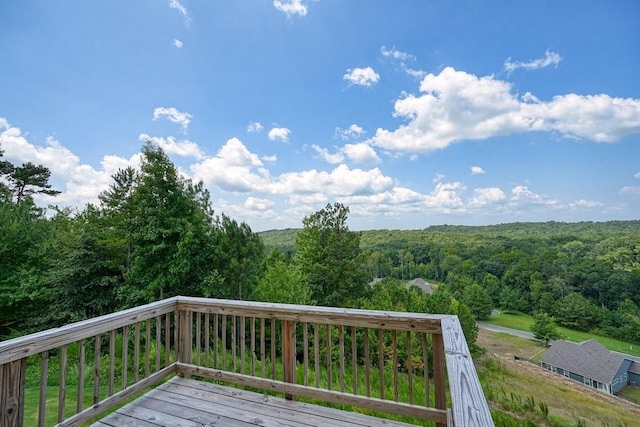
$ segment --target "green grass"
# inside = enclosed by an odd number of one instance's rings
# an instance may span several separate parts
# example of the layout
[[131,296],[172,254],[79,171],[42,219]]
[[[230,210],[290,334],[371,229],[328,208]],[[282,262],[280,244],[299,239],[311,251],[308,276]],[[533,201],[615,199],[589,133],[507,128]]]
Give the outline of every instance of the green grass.
[[[611,338],[585,332],[576,331],[562,327],[558,327],[559,332],[562,334],[564,339],[573,342],[582,342],[591,339],[595,339],[601,344],[610,350],[616,351],[636,356],[640,356],[640,346],[618,340]],[[501,314],[491,316],[486,323],[513,329],[530,332],[530,328],[534,321],[532,316],[520,313],[516,314],[500,313]]]

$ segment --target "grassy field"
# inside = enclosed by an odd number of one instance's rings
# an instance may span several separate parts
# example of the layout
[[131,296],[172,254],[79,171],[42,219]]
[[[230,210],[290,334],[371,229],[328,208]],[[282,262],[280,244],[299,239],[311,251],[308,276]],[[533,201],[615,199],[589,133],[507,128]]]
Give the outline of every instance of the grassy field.
[[[611,338],[573,330],[561,327],[558,327],[559,332],[563,335],[566,340],[574,342],[582,342],[591,339],[595,339],[601,344],[610,350],[616,351],[629,354],[636,356],[640,356],[640,346],[621,341]],[[530,332],[530,328],[533,323],[533,317],[529,315],[520,313],[516,314],[500,313],[491,317],[485,322],[499,326]]]
[[580,420],[588,426],[640,426],[640,406],[635,406],[623,400],[589,388],[573,381],[544,370],[529,362],[515,360],[513,356],[518,355],[524,358],[531,358],[545,348],[531,340],[480,329],[478,343],[488,351],[476,363],[485,393],[492,409],[497,409],[512,415],[516,421],[509,425],[562,426],[576,426]]

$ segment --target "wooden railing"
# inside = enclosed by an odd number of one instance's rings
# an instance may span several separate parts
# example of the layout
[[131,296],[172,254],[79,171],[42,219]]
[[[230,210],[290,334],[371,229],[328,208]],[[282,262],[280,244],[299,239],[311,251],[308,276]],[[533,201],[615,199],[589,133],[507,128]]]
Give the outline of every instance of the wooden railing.
[[[56,424],[73,426],[90,419],[171,375],[204,377],[283,394],[288,399],[301,398],[359,407],[369,411],[385,412],[434,422],[438,426],[492,426],[491,416],[457,317],[453,316],[302,306],[184,297],[175,297],[166,300],[0,343],[0,426],[45,425]],[[25,412],[26,383],[39,383],[39,405]],[[47,392],[57,396],[53,403],[47,401]]]

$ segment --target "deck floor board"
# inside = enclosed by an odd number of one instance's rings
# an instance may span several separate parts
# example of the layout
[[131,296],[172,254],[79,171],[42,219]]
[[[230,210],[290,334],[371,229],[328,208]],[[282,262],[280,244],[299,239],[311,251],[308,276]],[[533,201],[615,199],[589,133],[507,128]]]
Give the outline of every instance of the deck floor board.
[[97,422],[92,427],[108,427],[133,426],[154,427],[159,426],[174,427],[207,426],[242,427],[258,425],[268,427],[292,427],[297,426],[320,427],[348,427],[352,426],[373,427],[405,427],[414,425],[375,417],[296,401],[288,401],[281,398],[235,388],[188,379],[175,377]]

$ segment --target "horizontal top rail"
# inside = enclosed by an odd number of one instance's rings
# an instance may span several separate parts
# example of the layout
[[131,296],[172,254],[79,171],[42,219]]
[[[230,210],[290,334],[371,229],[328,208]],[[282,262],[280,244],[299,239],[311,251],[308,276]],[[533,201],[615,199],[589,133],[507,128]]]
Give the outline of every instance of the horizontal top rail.
[[355,326],[376,328],[403,331],[415,331],[439,334],[442,330],[441,325],[441,320],[452,316],[446,315],[385,311],[284,304],[201,298],[179,296],[177,300],[178,310],[185,310],[251,317],[275,318],[285,320],[326,324],[338,324],[346,326]]
[[176,307],[177,297],[167,299],[121,311],[86,320],[13,339],[0,342],[0,365],[4,364],[84,339],[133,323],[174,311]]

